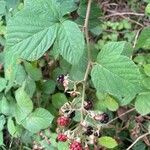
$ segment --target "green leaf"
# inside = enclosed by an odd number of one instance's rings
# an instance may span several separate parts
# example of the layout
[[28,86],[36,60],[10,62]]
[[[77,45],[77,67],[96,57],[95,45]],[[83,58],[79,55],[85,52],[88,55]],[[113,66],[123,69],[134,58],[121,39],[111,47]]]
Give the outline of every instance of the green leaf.
[[22,128],[20,126],[16,125],[15,124],[12,118],[9,118],[7,122],[7,128],[9,132],[12,137],[16,137],[16,138],[20,136],[22,132]]
[[16,91],[15,96],[17,102],[16,111],[16,118],[18,118],[17,121],[20,122],[26,118],[32,111],[33,109],[33,105],[32,101],[25,91],[24,91],[23,87],[21,88],[20,88]]
[[33,104],[31,99],[30,98],[26,93],[23,88],[24,87],[20,88],[16,91],[15,96],[17,103],[18,106],[22,109],[24,113],[29,114],[31,111],[32,113],[33,108]]
[[104,136],[100,138],[99,137],[98,142],[100,145],[110,149],[114,148],[118,145],[116,141],[116,140],[111,137],[105,136]]
[[39,132],[41,130],[46,128],[50,126],[53,119],[53,117],[50,113],[50,112],[42,108],[37,108],[34,112],[30,114],[22,124],[25,128],[29,130],[30,132],[35,133]]
[[52,95],[52,103],[55,108],[61,108],[59,107],[63,106],[64,103],[68,102],[68,101],[65,95],[61,93],[57,93],[54,95]]
[[3,133],[4,132],[0,131],[0,145],[4,145],[3,140]]
[[143,141],[139,141],[133,146],[133,150],[146,150],[146,146],[144,142]]
[[25,92],[31,97],[32,97],[36,89],[36,85],[34,80],[29,77],[27,78],[26,79],[25,84],[26,82],[25,87]]
[[1,114],[0,119],[0,131],[2,131],[6,122],[6,120],[3,114],[2,116]]
[[43,89],[42,87],[43,92],[47,94],[51,94],[55,91],[56,83],[52,80],[48,80],[44,82],[43,85]]
[[25,1],[25,8],[20,11],[13,17],[9,20],[7,27],[7,41],[6,39],[7,50],[12,51],[17,54],[22,58],[28,60],[36,60],[42,56],[54,42],[56,35],[58,19],[59,16],[57,10],[57,6],[53,0],[31,0],[29,1]]
[[139,94],[136,99],[135,103],[135,107],[138,112],[142,115],[145,115],[150,113],[150,92],[146,92]]
[[125,41],[122,41],[118,42],[109,42],[103,46],[101,53],[103,55],[109,55],[110,57],[111,54],[115,54],[116,52],[117,55],[121,55],[122,54],[123,55],[130,56],[132,51],[131,45]]
[[145,13],[149,15],[150,15],[150,3],[146,6],[145,11]]
[[60,53],[63,57],[65,59],[70,63],[73,64],[77,64],[81,57],[82,57],[84,50],[84,38],[83,34],[80,30],[76,23],[75,23],[71,21],[63,21],[65,22],[61,23],[57,38],[59,47],[60,49]]
[[147,76],[150,76],[150,64],[145,64],[144,67],[144,71]]
[[0,78],[0,93],[2,91],[6,88],[7,80],[3,78]]
[[5,6],[6,8],[6,2],[3,0],[1,0],[0,3],[0,15],[4,15],[5,11],[6,11]]
[[145,55],[141,54],[139,54],[134,58],[134,62],[141,65],[148,63],[146,61],[146,59]]
[[142,84],[143,84],[145,88],[150,89],[150,77],[147,77],[142,80]]
[[135,98],[136,94],[136,93],[133,92],[132,94],[128,95],[127,95],[124,97],[122,97],[118,98],[119,104],[122,106],[124,106],[128,104]]
[[8,130],[11,135],[11,136],[15,137],[16,132],[17,132],[16,128],[14,124],[14,120],[13,122],[12,118],[9,118],[7,124],[7,128]]
[[58,150],[67,150],[69,148],[69,144],[66,142],[58,142],[58,146],[57,144]]
[[40,80],[42,77],[42,73],[40,69],[34,66],[30,63],[26,62],[24,62],[26,72],[27,72],[30,77],[36,81]]
[[22,85],[26,78],[26,73],[22,65],[19,64],[17,68],[15,79],[15,80],[17,84]]
[[[4,64],[4,52],[0,52],[0,64]],[[2,46],[1,42],[0,43]],[[0,38],[1,38],[1,37],[0,36]]]
[[141,78],[140,73],[137,66],[127,57],[122,55],[124,49],[120,43],[118,42],[112,42],[107,44],[102,48],[102,49],[100,53],[98,54],[97,61],[96,65],[93,68],[91,74],[92,80],[95,87],[98,91],[105,93],[105,92],[115,96],[119,98],[124,97],[128,97],[129,95],[133,95],[134,93],[138,93],[140,89],[139,86],[139,81]]
[[1,103],[1,112],[6,115],[9,115],[10,113],[10,105],[7,99],[5,98],[7,97],[3,97]]
[[16,8],[20,1],[21,0],[5,0],[6,2],[7,7],[8,11],[11,7],[12,10],[12,8]]
[[76,81],[77,80],[82,80],[84,77],[87,66],[88,63],[86,50],[85,49],[84,53],[80,59],[78,63],[79,64],[72,65],[71,69],[69,73],[69,75],[71,79]]
[[149,27],[145,27],[141,32],[140,34],[136,45],[136,49],[140,48],[149,49],[150,49],[150,28]]
[[[90,19],[96,19],[101,15],[101,11],[99,7],[95,1],[93,1],[93,3],[91,5]],[[82,0],[80,3],[78,11],[79,16],[80,16],[85,19],[86,15],[87,5],[87,1],[86,0]]]
[[117,102],[116,103],[115,99],[111,98],[113,97],[107,96],[105,100],[105,104],[107,108],[111,111],[116,111],[117,110],[119,106]]
[[15,82],[16,77],[20,62],[17,55],[15,54],[13,53],[15,52],[9,51],[5,51],[5,60],[4,58],[5,62],[4,67],[5,71],[4,69],[5,73],[5,79],[9,81],[7,87],[5,91],[5,93],[9,91],[12,86],[14,85],[14,80]]
[[59,5],[60,15],[63,16],[66,14],[68,14],[73,11],[77,9],[77,3],[76,5],[75,0],[57,0],[57,1]]

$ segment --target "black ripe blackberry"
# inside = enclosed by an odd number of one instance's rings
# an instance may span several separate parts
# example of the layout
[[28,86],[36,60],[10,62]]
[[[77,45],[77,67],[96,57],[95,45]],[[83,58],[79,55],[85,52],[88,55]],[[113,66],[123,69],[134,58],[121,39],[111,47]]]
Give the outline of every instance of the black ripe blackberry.
[[90,126],[88,126],[84,134],[88,136],[89,136],[93,134],[93,128]]
[[72,119],[74,116],[75,118],[75,111],[73,111],[69,114],[69,118]]
[[102,117],[100,121],[102,123],[108,123],[109,119],[109,117],[107,113],[103,113],[102,115],[101,113]]
[[94,136],[100,138],[101,136],[101,135],[100,131],[96,131],[94,134]]
[[66,77],[62,74],[57,77],[57,81],[61,84],[63,84],[64,81],[64,77]]
[[87,110],[91,110],[93,107],[93,102],[91,100],[87,100],[85,103],[84,108]]
[[105,123],[105,124],[109,121],[109,117],[108,114],[104,113],[100,114],[98,114],[94,116],[94,119],[101,122],[101,123]]

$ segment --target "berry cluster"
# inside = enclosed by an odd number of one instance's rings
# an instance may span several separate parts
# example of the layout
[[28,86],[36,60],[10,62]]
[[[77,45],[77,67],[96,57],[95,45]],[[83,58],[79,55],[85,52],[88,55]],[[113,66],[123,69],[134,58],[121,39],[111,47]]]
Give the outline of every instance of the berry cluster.
[[[70,103],[70,101],[66,103],[60,108],[59,113],[60,116],[57,119],[57,133],[58,133],[56,141],[59,142],[64,142],[68,141],[70,143],[69,148],[71,150],[89,150],[89,145],[100,147],[96,144],[98,143],[98,138],[101,136],[100,127],[102,124],[106,124],[109,120],[109,117],[107,113],[103,113],[99,112],[93,110],[93,101],[90,99],[85,100],[84,103],[84,108],[81,108],[80,103],[78,100],[80,97],[81,93],[78,92],[76,88],[72,91],[69,91],[71,98],[72,97],[76,96]],[[63,75],[60,75],[57,79],[57,81],[65,87],[65,91],[68,90],[68,84],[70,81],[68,78],[68,74],[67,76]],[[78,123],[73,119],[75,116],[77,112],[81,114],[81,110],[82,111],[83,119],[80,123]],[[92,119],[95,124],[93,124],[85,118],[87,118]]]
[[[70,119],[67,117],[62,116],[58,118],[57,121],[57,125],[63,127],[69,126],[67,125],[70,123]],[[69,149],[72,150],[83,150],[82,145],[80,142],[74,140],[74,141],[71,142]],[[62,133],[58,133],[58,135],[56,141],[63,142],[67,142],[65,141],[70,140],[68,136],[67,135],[67,134]],[[73,113],[70,115],[74,115],[74,111]]]

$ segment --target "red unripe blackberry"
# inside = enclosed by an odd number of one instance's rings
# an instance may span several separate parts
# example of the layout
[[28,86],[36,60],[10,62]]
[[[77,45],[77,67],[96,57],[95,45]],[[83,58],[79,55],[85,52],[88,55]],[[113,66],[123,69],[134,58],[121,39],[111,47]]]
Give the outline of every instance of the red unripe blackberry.
[[70,150],[83,150],[82,145],[81,143],[77,141],[73,141],[70,145]]
[[102,113],[104,114],[99,114],[94,117],[94,119],[101,122],[101,123],[105,123],[105,124],[109,121],[109,117],[107,113]]
[[87,100],[85,103],[84,108],[87,110],[91,110],[93,107],[93,102],[91,100]]
[[57,141],[59,141],[63,142],[67,141],[67,135],[63,134],[64,133],[59,133],[57,137]]
[[66,126],[70,123],[70,119],[69,118],[64,116],[60,116],[59,118],[58,116],[57,123],[60,127],[61,126],[65,127]]

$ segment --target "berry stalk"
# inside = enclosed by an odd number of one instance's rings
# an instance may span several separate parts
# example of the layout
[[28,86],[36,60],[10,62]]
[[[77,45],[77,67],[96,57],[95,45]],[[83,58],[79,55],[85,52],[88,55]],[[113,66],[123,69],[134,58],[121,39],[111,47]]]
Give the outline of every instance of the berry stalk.
[[92,0],[88,0],[88,2],[85,21],[84,23],[83,30],[84,31],[87,45],[88,55],[88,64],[85,74],[84,79],[82,83],[83,83],[82,99],[81,108],[81,122],[84,120],[83,115],[84,107],[85,93],[86,87],[86,83],[88,76],[89,73],[91,68],[91,56],[90,43],[88,29],[89,20],[91,8]]

